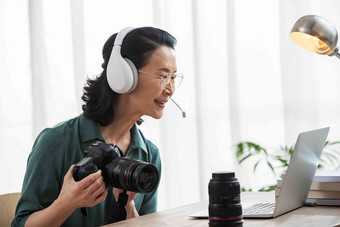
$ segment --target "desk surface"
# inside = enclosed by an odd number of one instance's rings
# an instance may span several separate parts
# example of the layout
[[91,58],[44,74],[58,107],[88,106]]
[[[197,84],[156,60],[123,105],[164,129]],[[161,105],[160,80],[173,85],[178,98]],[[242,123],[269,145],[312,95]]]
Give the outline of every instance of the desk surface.
[[[303,207],[287,213],[278,217],[269,219],[244,219],[244,226],[285,226],[289,227],[296,226],[300,227],[305,226],[331,226],[336,224],[340,224],[340,207],[322,206],[318,206],[316,207]],[[197,203],[158,212],[151,214],[108,225],[106,227],[122,226],[131,227],[143,226],[147,227],[180,226],[208,226],[208,219],[193,219],[187,216],[193,213],[200,211],[203,209],[207,209],[208,205],[208,201],[207,201]],[[242,202],[253,202],[274,201],[274,192],[248,192],[241,194]]]

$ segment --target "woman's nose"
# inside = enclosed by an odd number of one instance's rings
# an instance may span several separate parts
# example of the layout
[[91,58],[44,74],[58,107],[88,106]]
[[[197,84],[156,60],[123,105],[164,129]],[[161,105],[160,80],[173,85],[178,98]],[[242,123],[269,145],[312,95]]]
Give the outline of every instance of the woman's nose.
[[175,88],[173,83],[174,82],[170,80],[170,81],[167,85],[164,90],[166,94],[170,96],[170,98],[173,94],[175,90]]

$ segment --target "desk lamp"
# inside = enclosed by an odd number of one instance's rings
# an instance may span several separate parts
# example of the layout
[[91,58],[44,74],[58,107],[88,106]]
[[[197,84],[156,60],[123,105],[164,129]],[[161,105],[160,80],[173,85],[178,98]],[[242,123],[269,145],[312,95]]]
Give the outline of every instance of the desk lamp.
[[329,21],[324,18],[320,16],[314,15],[306,15],[297,20],[294,25],[291,31],[290,36],[293,41],[305,49],[314,53],[331,56],[337,56],[340,60],[339,48],[337,47],[338,35],[336,28]]

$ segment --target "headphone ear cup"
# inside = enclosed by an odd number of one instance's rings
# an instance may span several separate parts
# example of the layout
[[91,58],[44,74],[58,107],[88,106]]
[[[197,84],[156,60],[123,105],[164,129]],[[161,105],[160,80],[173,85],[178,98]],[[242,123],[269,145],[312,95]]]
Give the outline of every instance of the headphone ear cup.
[[114,43],[108,63],[106,70],[106,74],[108,83],[111,89],[115,92],[120,94],[132,92],[137,85],[138,81],[138,75],[137,70],[133,63],[128,59],[124,59],[121,54],[121,48],[124,38],[128,33],[135,28],[128,27],[121,30],[117,35],[115,39]]
[[133,62],[127,58],[124,58],[124,59],[130,67],[132,72],[133,82],[132,80],[132,85],[129,91],[127,92],[129,93],[133,91],[137,87],[138,81],[138,71]]
[[[121,46],[115,46],[112,51],[107,67],[106,71],[108,83],[112,90],[119,94],[128,93],[134,90],[137,84],[138,80],[138,74],[136,68],[132,62],[128,59],[124,59],[121,55]],[[137,77],[137,82],[136,80]]]

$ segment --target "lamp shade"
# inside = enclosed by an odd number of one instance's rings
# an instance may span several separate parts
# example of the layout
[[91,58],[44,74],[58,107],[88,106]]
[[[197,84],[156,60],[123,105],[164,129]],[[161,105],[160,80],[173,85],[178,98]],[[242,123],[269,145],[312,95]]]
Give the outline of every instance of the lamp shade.
[[337,54],[338,50],[337,45],[338,38],[338,34],[336,29],[329,21],[324,18],[320,16],[314,15],[306,15],[297,20],[292,29],[290,35],[291,39],[296,43],[305,49],[314,53],[325,55],[329,55],[331,56]]

